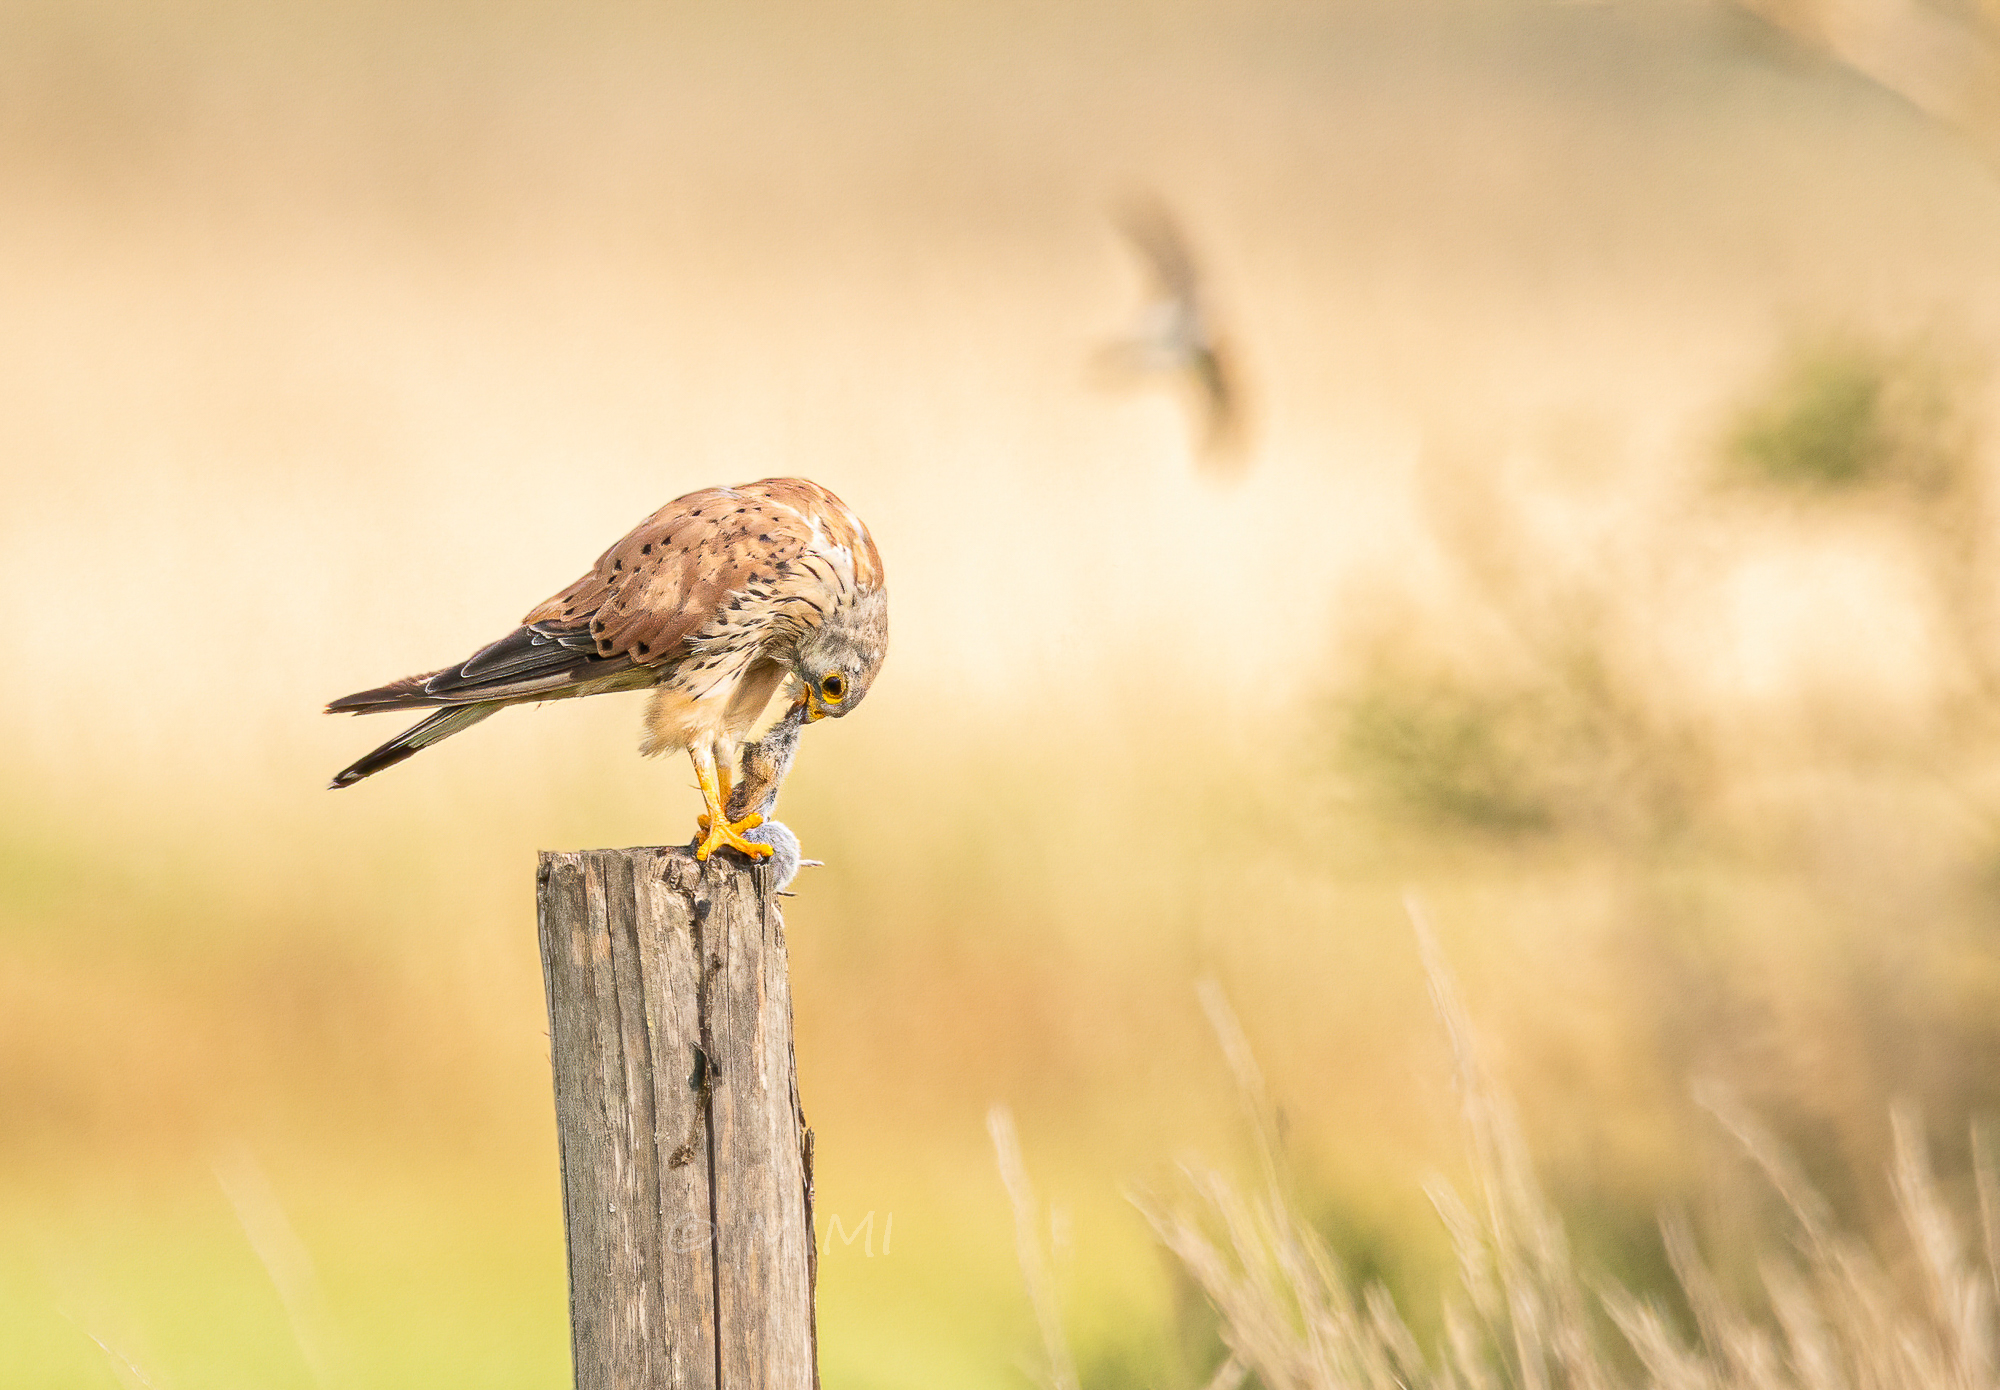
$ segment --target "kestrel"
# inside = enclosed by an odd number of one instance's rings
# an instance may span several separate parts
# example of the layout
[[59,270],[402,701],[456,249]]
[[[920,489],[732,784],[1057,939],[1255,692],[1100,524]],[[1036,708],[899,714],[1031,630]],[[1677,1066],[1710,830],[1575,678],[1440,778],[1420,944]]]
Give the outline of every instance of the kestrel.
[[864,522],[832,492],[804,478],[773,478],[737,487],[697,491],[666,504],[603,554],[587,574],[527,614],[519,628],[457,665],[334,700],[326,711],[361,713],[427,708],[436,712],[335,776],[332,787],[347,787],[513,704],[651,688],[640,745],[646,756],[686,749],[692,760],[705,804],[698,859],[726,844],[756,859],[771,855],[772,847],[743,837],[763,819],[755,808],[731,822],[727,813],[739,745],[782,684],[793,678],[806,722],[849,713],[865,699],[887,648],[887,598],[881,558]]
[[1185,383],[1200,423],[1198,446],[1202,460],[1209,465],[1234,463],[1242,441],[1243,395],[1231,352],[1216,325],[1199,266],[1176,220],[1163,205],[1151,200],[1135,200],[1120,209],[1118,224],[1144,263],[1151,289],[1131,333],[1111,344],[1099,358],[1115,375],[1165,377]]

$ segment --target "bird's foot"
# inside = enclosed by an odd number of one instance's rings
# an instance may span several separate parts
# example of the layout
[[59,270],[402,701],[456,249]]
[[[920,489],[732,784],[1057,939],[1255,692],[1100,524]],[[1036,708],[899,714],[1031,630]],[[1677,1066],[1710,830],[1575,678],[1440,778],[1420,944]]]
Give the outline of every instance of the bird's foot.
[[763,824],[762,814],[752,812],[741,820],[732,823],[724,818],[713,818],[705,813],[698,816],[698,825],[704,835],[695,850],[695,859],[704,861],[718,848],[726,846],[737,850],[754,861],[770,856],[774,851],[772,846],[748,840],[742,833]]

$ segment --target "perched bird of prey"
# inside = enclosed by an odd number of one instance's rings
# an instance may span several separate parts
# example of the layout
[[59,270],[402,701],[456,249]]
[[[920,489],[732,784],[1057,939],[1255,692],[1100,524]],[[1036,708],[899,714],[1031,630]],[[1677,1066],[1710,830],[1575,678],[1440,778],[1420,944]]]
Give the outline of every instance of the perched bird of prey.
[[1131,333],[1107,346],[1099,362],[1116,376],[1166,378],[1180,382],[1191,397],[1199,423],[1199,454],[1205,464],[1224,469],[1240,460],[1244,424],[1243,393],[1233,357],[1215,323],[1198,265],[1176,221],[1162,204],[1149,200],[1135,200],[1122,208],[1116,221],[1145,265],[1150,291]]
[[757,741],[744,745],[733,792],[726,807],[731,822],[740,822],[755,814],[763,821],[744,833],[747,840],[769,846],[773,852],[768,865],[774,890],[783,893],[801,868],[820,866],[820,861],[804,859],[796,833],[774,817],[778,794],[796,753],[800,733],[811,716],[808,702],[802,690],[789,704],[783,716]]
[[884,659],[889,632],[882,560],[866,527],[851,509],[826,488],[802,478],[773,478],[737,487],[696,491],[665,505],[613,546],[580,579],[527,614],[520,627],[457,665],[337,699],[326,706],[329,713],[432,709],[428,717],[335,776],[332,787],[346,787],[511,705],[636,689],[654,691],[643,722],[641,751],[649,756],[684,749],[692,759],[706,808],[697,858],[726,845],[759,859],[774,849],[744,837],[762,819],[756,810],[728,816],[738,745],[788,677],[796,679],[805,721],[848,714],[863,701]]

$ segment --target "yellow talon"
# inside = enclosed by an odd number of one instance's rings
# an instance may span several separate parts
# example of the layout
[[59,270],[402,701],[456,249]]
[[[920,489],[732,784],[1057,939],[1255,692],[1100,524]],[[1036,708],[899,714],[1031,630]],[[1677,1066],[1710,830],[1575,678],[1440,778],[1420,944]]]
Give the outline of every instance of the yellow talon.
[[772,846],[744,839],[742,833],[764,823],[761,814],[753,812],[738,822],[712,821],[705,815],[699,817],[705,837],[695,851],[697,860],[705,860],[715,849],[725,846],[735,849],[754,860],[770,856],[775,852]]
[[733,823],[728,820],[724,809],[729,793],[730,778],[727,769],[717,767],[710,751],[702,748],[692,753],[706,808],[697,818],[702,838],[694,853],[698,861],[704,861],[718,848],[726,846],[738,850],[754,861],[774,854],[774,847],[746,840],[741,833],[763,824],[762,814],[754,812]]

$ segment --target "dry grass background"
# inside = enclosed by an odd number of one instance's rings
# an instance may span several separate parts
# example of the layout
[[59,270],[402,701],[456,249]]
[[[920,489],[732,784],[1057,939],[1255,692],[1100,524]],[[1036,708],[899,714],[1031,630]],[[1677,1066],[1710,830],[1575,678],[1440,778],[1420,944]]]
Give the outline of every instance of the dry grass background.
[[[1746,1275],[1770,1200],[1687,1096],[1694,1073],[1732,1085],[1855,1226],[1890,1225],[1888,1102],[1907,1096],[1949,1137],[1996,1101],[2000,834],[1986,546],[2000,279],[2000,193],[1972,151],[1904,105],[1735,12],[1688,3],[840,6],[37,4],[0,10],[0,579],[18,614],[0,768],[0,1381],[38,1386],[559,1384],[566,1362],[559,1214],[529,883],[534,848],[679,839],[695,807],[680,770],[633,759],[634,704],[515,713],[348,794],[323,781],[386,729],[316,715],[326,697],[469,651],[664,499],[696,486],[796,470],[826,481],[871,520],[892,570],[896,651],[866,714],[814,738],[788,791],[787,817],[826,861],[790,913],[803,1077],[829,1214],[895,1220],[892,1247],[835,1244],[822,1263],[822,1341],[830,1385],[1006,1386],[1035,1339],[982,1117],[1004,1099],[1066,1234],[1051,1256],[1084,1385],[1186,1384],[1213,1367],[1215,1323],[1118,1193],[1192,1147],[1228,1161],[1234,1101],[1187,985],[1215,974],[1257,1039],[1310,1225],[1419,1310],[1452,1267],[1422,1174],[1456,1167],[1449,1066],[1398,900],[1421,885],[1584,1268],[1671,1291],[1655,1207],[1686,1204],[1727,1278]],[[1085,366],[1139,292],[1106,210],[1135,188],[1168,198],[1206,254],[1254,389],[1255,463],[1233,489],[1197,477],[1173,399],[1093,390]],[[1944,1200],[1971,1192],[1961,1144],[1937,1144]]]

